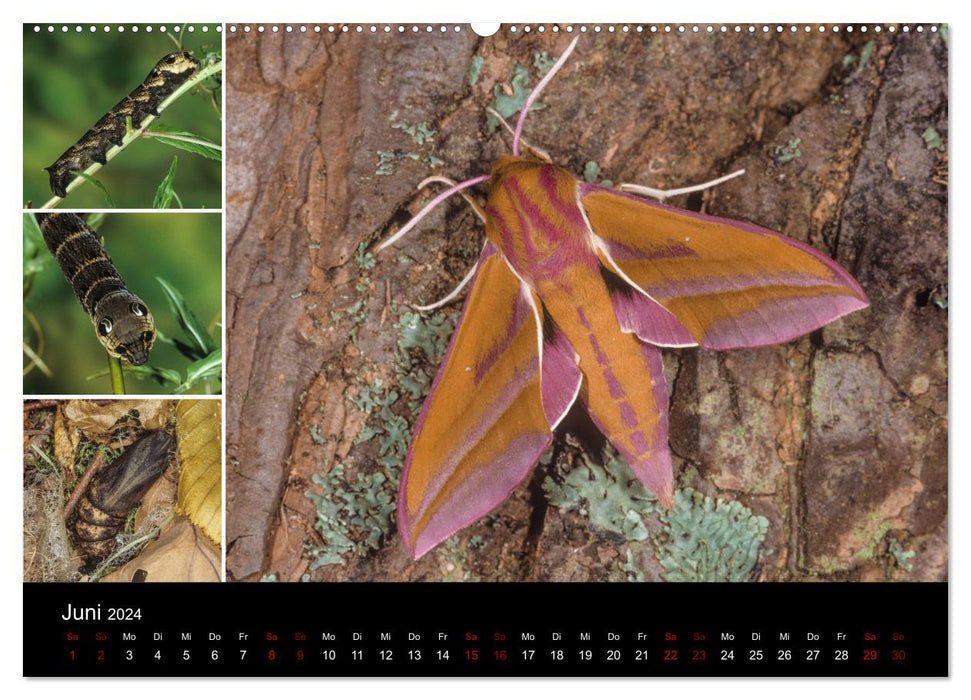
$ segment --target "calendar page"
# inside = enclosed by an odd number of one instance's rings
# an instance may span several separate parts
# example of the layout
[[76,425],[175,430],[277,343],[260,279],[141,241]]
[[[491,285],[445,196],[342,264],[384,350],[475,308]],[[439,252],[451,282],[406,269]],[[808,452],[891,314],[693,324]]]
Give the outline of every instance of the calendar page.
[[24,676],[487,676],[872,677],[948,675],[948,25],[940,23],[811,24],[607,23],[450,24],[233,22],[221,24],[23,24],[23,508]]

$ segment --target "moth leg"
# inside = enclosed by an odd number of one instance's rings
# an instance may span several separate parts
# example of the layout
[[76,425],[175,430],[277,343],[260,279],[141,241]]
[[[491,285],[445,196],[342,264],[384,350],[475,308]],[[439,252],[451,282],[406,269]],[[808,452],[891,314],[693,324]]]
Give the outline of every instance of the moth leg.
[[654,198],[660,201],[670,197],[704,190],[722,183],[744,174],[746,170],[742,169],[732,173],[698,185],[694,185],[680,188],[665,190],[657,189],[635,184],[625,183],[621,183],[617,188],[623,191]]
[[401,238],[411,230],[422,219],[439,204],[453,194],[473,185],[489,180],[492,175],[482,175],[459,183],[438,195],[413,217],[400,229],[393,235],[380,244],[375,250],[377,254]]
[[477,261],[456,287],[447,295],[438,301],[428,305],[412,305],[413,308],[421,312],[427,312],[439,308],[454,299],[473,278],[478,268],[478,263]]
[[[457,187],[458,183],[448,177],[434,175],[427,178],[418,185],[417,189],[420,190],[427,186],[429,183],[436,182],[448,185],[451,187]],[[482,223],[485,223],[485,211],[467,192],[459,191],[459,193],[472,208]]]
[[[461,291],[473,278],[478,267],[477,261],[455,288],[443,298],[429,305],[423,305],[411,304],[412,308],[420,312],[428,312],[444,306],[458,296]],[[457,188],[459,184],[447,177],[434,175],[427,178],[417,185],[419,190],[434,182],[445,184],[453,188]],[[484,209],[465,191],[459,191],[459,193],[471,207],[480,220],[484,223],[486,218]]]

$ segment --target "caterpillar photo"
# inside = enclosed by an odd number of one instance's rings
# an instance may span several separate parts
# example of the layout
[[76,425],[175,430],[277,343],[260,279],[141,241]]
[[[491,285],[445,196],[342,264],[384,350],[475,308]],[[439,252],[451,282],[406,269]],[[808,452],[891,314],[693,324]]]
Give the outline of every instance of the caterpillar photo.
[[74,178],[74,173],[83,172],[96,162],[103,165],[107,162],[107,154],[112,146],[121,146],[130,124],[132,129],[138,130],[148,117],[158,116],[160,105],[180,86],[194,76],[200,67],[200,61],[187,52],[180,51],[168,54],[155,65],[145,80],[106,114],[73,145],[69,148],[51,165],[44,169],[49,172],[51,189],[57,197],[66,197],[67,187]]
[[79,215],[67,213],[59,214],[36,214],[46,244],[73,288],[76,296],[94,324],[99,341],[112,356],[125,359],[133,365],[145,365],[156,336],[155,324],[151,313],[143,301],[129,290],[93,231]]

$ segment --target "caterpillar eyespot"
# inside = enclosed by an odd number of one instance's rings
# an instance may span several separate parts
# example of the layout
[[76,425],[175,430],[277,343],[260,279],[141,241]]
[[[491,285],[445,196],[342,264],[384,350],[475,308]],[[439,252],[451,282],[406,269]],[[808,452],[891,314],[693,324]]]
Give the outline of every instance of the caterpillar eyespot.
[[175,447],[175,438],[165,431],[151,431],[146,433],[129,447],[124,453],[94,477],[78,506],[74,530],[76,543],[82,555],[89,564],[104,559],[118,547],[116,536],[124,526],[129,510],[140,501],[165,470]]
[[51,165],[44,169],[49,172],[51,189],[57,197],[66,197],[66,189],[77,173],[83,172],[95,163],[106,164],[107,154],[112,146],[121,146],[128,129],[129,119],[133,129],[139,129],[148,116],[158,116],[158,108],[176,89],[192,77],[200,69],[200,61],[187,52],[174,52],[162,58],[151,71],[145,80],[106,114],[73,145],[69,148]]
[[66,213],[47,214],[37,213],[37,217],[46,244],[72,286],[76,296],[96,328],[99,341],[112,356],[126,359],[131,364],[137,366],[146,363],[156,335],[153,317],[144,302],[129,290],[95,234],[78,215]]

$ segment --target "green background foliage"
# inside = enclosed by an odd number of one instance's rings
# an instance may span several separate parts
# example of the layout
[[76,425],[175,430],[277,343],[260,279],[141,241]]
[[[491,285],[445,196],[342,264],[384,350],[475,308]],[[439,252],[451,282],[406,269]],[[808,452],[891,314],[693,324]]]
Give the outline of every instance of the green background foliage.
[[[109,255],[131,291],[143,299],[153,314],[158,331],[166,337],[187,340],[156,277],[161,277],[181,292],[188,306],[218,343],[221,336],[221,220],[220,214],[173,213],[107,214],[97,231]],[[93,326],[59,267],[42,242],[25,237],[25,310],[33,314],[42,329],[44,345],[42,358],[55,376],[48,378],[35,368],[24,377],[24,394],[64,393],[98,394],[111,392],[107,376],[87,380],[89,376],[107,370],[107,355],[98,340]],[[177,370],[184,376],[190,360],[172,345],[158,338],[150,355],[149,365]],[[129,394],[172,393],[173,385],[162,386],[153,380],[137,378],[126,370],[126,389]],[[38,346],[38,338],[24,315],[24,338],[35,350]],[[40,264],[42,268],[32,276],[28,276],[28,266]],[[194,386],[190,393],[206,392],[205,382]],[[208,389],[220,391],[220,384],[214,381]]]
[[[23,167],[24,199],[37,207],[53,197],[46,168],[124,97],[144,80],[158,60],[178,48],[170,37],[158,31],[127,31],[90,32],[85,24],[82,32],[48,32],[45,24],[35,33],[33,24],[24,25]],[[173,155],[179,154],[179,166],[174,185],[186,208],[220,208],[221,198],[221,163],[181,151],[149,139],[138,139],[96,174],[118,207],[151,208],[157,187],[169,170]],[[214,143],[221,143],[221,121],[208,91],[197,88],[168,107],[153,124],[178,127]],[[209,52],[220,52],[222,35],[212,24],[205,33],[201,25],[194,25],[195,31],[182,33],[183,47],[201,60]],[[104,208],[104,194],[90,183],[85,183],[64,200],[71,208]]]

